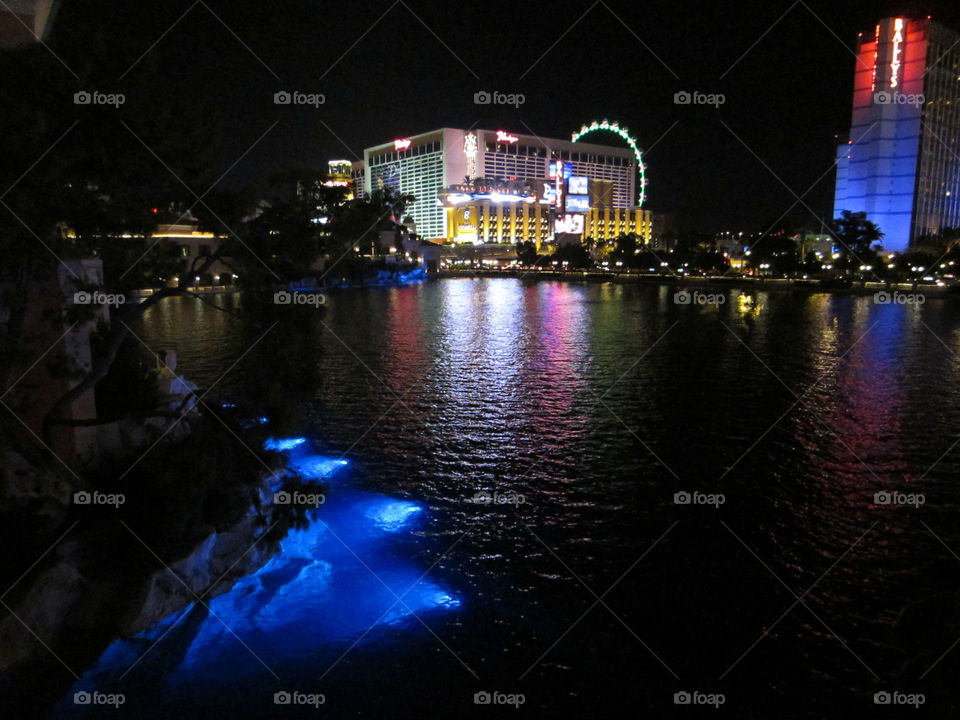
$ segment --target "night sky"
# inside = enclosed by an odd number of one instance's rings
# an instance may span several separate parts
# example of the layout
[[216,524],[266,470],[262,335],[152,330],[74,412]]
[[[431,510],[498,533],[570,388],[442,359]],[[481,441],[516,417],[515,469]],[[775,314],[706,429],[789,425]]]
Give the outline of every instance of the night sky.
[[[812,210],[828,216],[832,209],[834,136],[848,131],[856,32],[869,31],[880,17],[901,14],[930,15],[959,28],[957,3],[791,2],[748,3],[668,2],[526,3],[495,0],[473,3],[423,1],[342,3],[289,0],[262,2],[179,1],[133,5],[121,12],[116,3],[64,0],[53,35],[97,26],[108,44],[122,37],[126,52],[145,51],[163,68],[169,94],[196,101],[198,108],[216,107],[226,120],[216,151],[218,176],[249,151],[221,181],[225,188],[259,185],[271,174],[294,168],[322,168],[331,157],[361,158],[363,147],[440,127],[479,127],[566,138],[584,122],[605,117],[630,127],[648,153],[649,209],[675,215],[679,227],[707,231],[763,231],[795,203],[786,185],[805,198]],[[274,105],[273,95],[278,89],[323,94],[327,102],[318,109]],[[475,105],[472,98],[478,90],[525,94],[521,108]],[[673,96],[679,90],[725,94],[722,107],[674,105]],[[136,66],[115,87],[134,94],[143,79]],[[790,216],[817,223],[799,203]],[[250,147],[277,120],[278,124],[250,151]]]

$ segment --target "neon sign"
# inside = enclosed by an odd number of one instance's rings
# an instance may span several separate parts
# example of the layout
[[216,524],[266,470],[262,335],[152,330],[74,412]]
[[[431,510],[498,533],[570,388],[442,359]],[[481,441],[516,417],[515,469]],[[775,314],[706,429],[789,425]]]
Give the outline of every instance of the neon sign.
[[563,193],[562,188],[564,164],[562,161],[555,161],[555,181],[556,185],[555,190],[555,206],[560,209],[563,205]]
[[518,142],[519,138],[517,136],[513,135],[499,129],[496,133],[497,142],[501,142],[514,143]]
[[892,53],[890,83],[890,88],[896,88],[899,84],[902,61],[902,56],[904,36],[903,35],[904,22],[902,18],[896,18],[894,22],[894,32],[892,40]]
[[400,151],[408,149],[411,145],[411,139],[395,139],[393,142],[395,151]]

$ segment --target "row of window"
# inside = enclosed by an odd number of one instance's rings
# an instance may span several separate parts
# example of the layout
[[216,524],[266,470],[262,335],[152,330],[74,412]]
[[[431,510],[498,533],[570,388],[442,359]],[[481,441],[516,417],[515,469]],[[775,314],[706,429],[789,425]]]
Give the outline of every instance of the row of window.
[[[591,162],[617,166],[629,166],[633,161],[632,156],[620,156],[565,150],[550,150],[549,155],[551,160]],[[540,145],[532,145],[486,142],[486,153],[498,155],[513,155],[543,158],[548,157],[548,149]]]

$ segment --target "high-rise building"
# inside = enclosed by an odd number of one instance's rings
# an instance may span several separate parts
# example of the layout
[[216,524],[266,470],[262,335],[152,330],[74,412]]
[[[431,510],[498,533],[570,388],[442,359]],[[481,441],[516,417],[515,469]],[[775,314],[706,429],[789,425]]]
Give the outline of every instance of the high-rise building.
[[327,178],[323,181],[323,185],[329,187],[338,187],[347,188],[346,200],[353,199],[354,195],[353,188],[353,164],[351,160],[335,159],[328,162]]
[[[631,149],[512,133],[502,130],[469,130],[444,128],[368,148],[364,152],[364,189],[367,194],[383,186],[390,186],[417,199],[406,210],[414,218],[420,236],[433,240],[448,240],[455,235],[454,229],[448,226],[453,215],[444,208],[440,200],[441,190],[479,178],[501,182],[554,182],[559,162],[564,179],[573,176],[606,183],[608,187],[606,202],[612,208],[633,209],[635,205],[637,168],[635,154]],[[547,220],[546,212],[521,213],[524,237],[542,237],[541,224]]]
[[341,159],[335,159],[327,161],[328,169],[327,174],[329,186],[348,186],[352,178],[352,161]]
[[896,17],[882,20],[869,35],[860,35],[855,70],[851,131],[846,143],[838,148],[834,217],[844,210],[863,212],[884,231],[883,248],[890,252],[902,252],[925,237],[934,236],[948,228],[960,227],[960,35],[928,18],[919,20]]
[[352,168],[352,182],[353,194],[355,198],[363,198],[365,193],[365,169],[363,160],[356,160],[351,162]]

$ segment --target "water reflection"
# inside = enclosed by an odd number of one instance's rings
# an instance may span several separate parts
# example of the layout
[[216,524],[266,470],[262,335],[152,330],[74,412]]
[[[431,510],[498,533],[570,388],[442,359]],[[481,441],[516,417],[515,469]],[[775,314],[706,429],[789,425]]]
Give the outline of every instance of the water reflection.
[[[326,384],[322,394],[308,398],[310,425],[295,432],[321,440],[329,455],[292,457],[315,478],[334,472],[329,500],[315,524],[285,540],[284,556],[211,606],[240,625],[239,635],[272,667],[303,661],[293,678],[315,678],[372,623],[387,612],[363,642],[365,662],[335,676],[366,694],[409,664],[431,671],[402,684],[415,694],[455,709],[478,688],[462,687],[473,678],[425,633],[388,592],[338,540],[370,549],[358,555],[398,594],[410,587],[410,608],[432,609],[428,621],[456,652],[485,663],[481,676],[514,679],[559,639],[593,601],[577,578],[599,593],[616,582],[610,607],[684,678],[716,679],[755,640],[757,646],[725,681],[732,697],[749,698],[763,717],[860,717],[876,681],[850,653],[851,649],[884,679],[903,661],[889,646],[889,623],[919,589],[910,572],[944,550],[920,522],[947,534],[956,525],[958,452],[951,449],[960,419],[960,308],[953,300],[931,300],[917,310],[846,295],[732,290],[718,309],[675,305],[670,287],[496,280],[445,280],[421,287],[357,291],[333,297],[325,321],[355,356],[329,337],[313,359]],[[619,714],[672,716],[672,676],[607,613],[590,613],[525,679],[546,710],[595,712],[599,695]],[[214,684],[239,667],[269,681],[269,673],[201,607],[177,624],[181,651],[159,668],[185,687],[206,671]],[[202,383],[214,380],[245,348],[227,333],[200,334],[181,316],[181,368]],[[912,482],[932,499],[921,510],[871,507],[873,489],[901,487]],[[725,492],[728,500],[721,510],[675,507],[671,498],[679,489]],[[464,503],[463,496],[494,488],[522,493],[527,501],[519,506]],[[744,545],[797,593],[844,643],[799,606],[763,635],[794,600]],[[417,583],[420,573],[456,541],[456,556]],[[390,703],[352,699],[348,704],[375,718]],[[241,366],[221,386],[241,391],[250,378]],[[625,572],[675,520],[678,527],[625,576]],[[338,472],[339,453],[350,454],[349,474]],[[167,320],[145,335],[174,333]],[[437,708],[407,697],[426,716]]]

